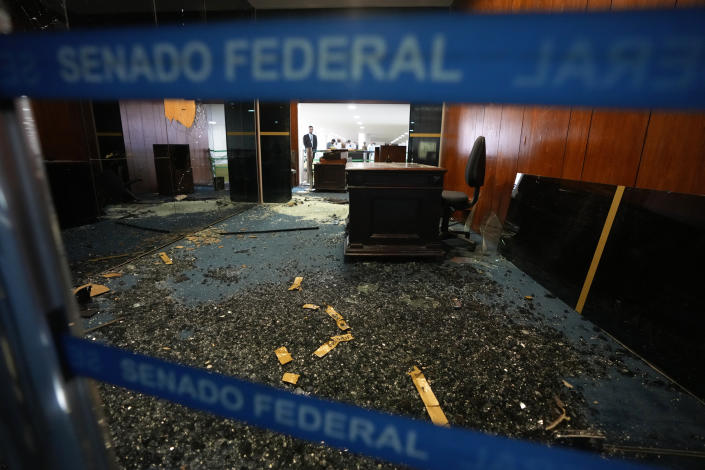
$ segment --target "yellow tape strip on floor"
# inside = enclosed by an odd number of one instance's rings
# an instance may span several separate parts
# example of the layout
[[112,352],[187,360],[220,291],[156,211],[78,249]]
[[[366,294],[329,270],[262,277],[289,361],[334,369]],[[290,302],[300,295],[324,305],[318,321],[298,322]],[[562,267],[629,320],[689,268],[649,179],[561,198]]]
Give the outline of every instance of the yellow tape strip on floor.
[[415,386],[425,405],[428,413],[433,423],[437,425],[449,427],[448,420],[443,412],[437,399],[424,375],[418,367],[415,365],[409,373]]
[[601,235],[594,253],[592,261],[585,280],[575,309],[578,313],[582,313],[583,308],[585,303],[598,266],[615,217],[621,201],[624,192],[625,186],[617,186],[612,202],[605,221]]

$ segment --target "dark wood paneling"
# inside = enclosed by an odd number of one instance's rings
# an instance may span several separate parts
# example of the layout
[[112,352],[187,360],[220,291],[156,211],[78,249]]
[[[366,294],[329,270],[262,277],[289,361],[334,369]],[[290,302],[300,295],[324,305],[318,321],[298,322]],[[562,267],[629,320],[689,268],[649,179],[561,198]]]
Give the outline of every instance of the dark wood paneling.
[[610,184],[631,186],[636,183],[636,178],[647,125],[649,118],[649,112],[611,111],[595,110],[593,114],[582,175],[582,180]]
[[636,185],[641,188],[697,194],[705,194],[705,188],[699,181],[705,161],[705,114],[695,114],[664,112],[653,112],[650,121],[637,178]]
[[563,167],[563,161],[570,118],[570,108],[543,107],[526,107],[524,115],[518,165],[518,172],[555,177],[560,177]]
[[593,112],[592,109],[577,108],[571,110],[570,121],[566,143],[565,153],[561,178],[579,180],[582,175],[583,164],[585,156],[589,131]]
[[89,102],[75,101],[41,100],[32,100],[32,108],[44,159],[50,161],[87,161],[93,158],[97,158],[97,148],[95,132],[92,122],[91,108]]

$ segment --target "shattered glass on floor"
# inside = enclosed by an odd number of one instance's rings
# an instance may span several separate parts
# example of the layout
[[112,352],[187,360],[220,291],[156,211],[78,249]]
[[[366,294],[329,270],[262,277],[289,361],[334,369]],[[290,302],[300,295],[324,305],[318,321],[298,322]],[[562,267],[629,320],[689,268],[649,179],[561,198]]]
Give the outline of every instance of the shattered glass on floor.
[[[649,368],[509,263],[491,253],[471,252],[462,238],[447,242],[448,255],[441,261],[372,261],[349,263],[343,261],[344,224],[348,207],[344,202],[326,200],[332,196],[298,193],[290,204],[259,205],[162,249],[174,262],[166,266],[156,252],[120,267],[121,277],[84,276],[76,281],[106,284],[112,291],[92,300],[101,313],[90,325],[109,319],[115,322],[90,332],[88,338],[173,361],[293,391],[429,421],[427,409],[408,373],[416,365],[427,379],[451,427],[461,427],[554,445],[577,446],[612,456],[607,444],[704,450],[705,407]],[[128,468],[395,468],[388,464],[226,420],[111,386],[99,385],[120,466]],[[329,305],[343,317],[354,339],[338,344],[320,358],[312,354],[325,342],[344,333],[325,310]],[[316,226],[315,230],[226,235],[221,232],[255,231]],[[282,366],[273,351],[285,345],[293,360]],[[300,374],[296,385],[281,381],[285,372]],[[682,468],[697,468],[687,459],[667,463]],[[297,276],[303,277],[300,290],[287,290]],[[302,308],[309,303],[322,308]]]

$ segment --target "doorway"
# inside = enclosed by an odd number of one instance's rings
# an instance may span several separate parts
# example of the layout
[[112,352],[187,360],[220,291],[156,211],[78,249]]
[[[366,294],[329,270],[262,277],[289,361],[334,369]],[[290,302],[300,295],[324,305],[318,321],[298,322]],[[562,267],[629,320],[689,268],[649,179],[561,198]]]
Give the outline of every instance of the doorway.
[[[408,144],[410,110],[411,104],[369,103],[298,103],[298,121],[297,138],[299,143],[298,160],[298,185],[308,181],[305,149],[303,145],[303,136],[308,133],[308,127],[312,125],[318,142],[313,162],[318,161],[324,151],[333,146],[337,148],[351,148],[357,150],[370,152],[372,158],[374,149],[384,145],[393,145],[404,147],[405,154]],[[356,152],[352,159],[365,159],[361,152]]]

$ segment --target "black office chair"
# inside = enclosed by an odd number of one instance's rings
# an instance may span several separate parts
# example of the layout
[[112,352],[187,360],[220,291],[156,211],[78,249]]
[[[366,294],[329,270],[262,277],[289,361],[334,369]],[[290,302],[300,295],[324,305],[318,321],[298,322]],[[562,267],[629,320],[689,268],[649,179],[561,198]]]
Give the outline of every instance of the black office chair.
[[467,185],[474,188],[474,195],[472,200],[470,201],[466,193],[458,191],[442,191],[443,216],[441,228],[441,236],[446,237],[453,233],[457,233],[464,234],[466,238],[469,238],[469,232],[460,232],[448,231],[449,220],[453,212],[459,210],[468,211],[477,203],[481,186],[484,184],[486,156],[485,136],[479,136],[475,141],[469,156],[465,171],[465,178]]

